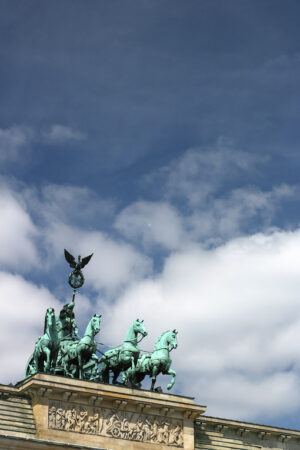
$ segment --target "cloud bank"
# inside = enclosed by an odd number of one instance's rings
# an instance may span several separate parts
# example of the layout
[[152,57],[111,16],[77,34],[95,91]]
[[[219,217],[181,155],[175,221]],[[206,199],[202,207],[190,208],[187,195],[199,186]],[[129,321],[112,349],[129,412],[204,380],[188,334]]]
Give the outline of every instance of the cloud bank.
[[[276,215],[284,201],[297,198],[298,187],[287,185],[273,186],[266,191],[247,184],[238,187],[241,177],[248,177],[265,162],[237,152],[216,150],[215,159],[198,150],[187,150],[185,155],[145,181],[145,186],[165,173],[164,181],[158,184],[160,200],[142,198],[120,209],[111,201],[101,198],[89,188],[67,185],[48,185],[38,188],[2,179],[0,200],[6,219],[1,226],[3,241],[1,259],[1,309],[2,357],[11,362],[12,369],[1,368],[1,382],[7,382],[9,375],[15,381],[22,378],[25,361],[32,351],[35,340],[41,334],[44,314],[48,305],[59,309],[70,293],[62,286],[63,248],[84,255],[94,252],[94,256],[86,271],[86,285],[82,296],[78,296],[76,311],[81,328],[94,311],[103,315],[100,341],[109,345],[119,345],[124,339],[126,330],[137,317],[144,319],[149,335],[141,344],[142,350],[151,351],[159,334],[167,329],[178,329],[179,348],[172,353],[173,366],[178,375],[174,392],[195,396],[199,403],[208,404],[208,414],[247,420],[263,417],[270,420],[299,410],[299,389],[300,359],[297,342],[300,336],[299,290],[300,280],[298,257],[300,250],[300,229],[297,225],[289,230],[276,226]],[[230,189],[223,191],[224,175],[234,163]],[[101,215],[111,217],[110,232],[101,226]],[[6,344],[16,328],[17,335],[12,345]],[[158,382],[165,387],[169,378],[161,376]],[[177,189],[173,183],[176,171],[178,176]],[[178,202],[179,197],[187,199],[183,204]],[[215,176],[210,178],[203,166]],[[36,280],[31,279],[30,273],[35,274]],[[37,279],[45,279],[41,285]],[[27,338],[19,338],[23,332]]]
[[[253,420],[260,414],[270,418],[279,413],[273,405],[280,405],[280,415],[296,411],[299,406],[298,386],[300,379],[300,356],[297,342],[300,336],[299,289],[300,285],[300,270],[297,263],[300,249],[300,229],[293,232],[282,232],[262,233],[247,237],[233,239],[223,245],[211,250],[204,250],[200,246],[194,245],[168,257],[161,274],[154,278],[141,281],[130,288],[111,309],[111,304],[104,315],[104,323],[109,322],[107,340],[116,344],[122,341],[122,329],[131,321],[132,311],[137,311],[151,332],[151,337],[142,345],[151,350],[158,335],[165,329],[175,328],[179,330],[178,338],[179,346],[173,353],[173,366],[177,371],[181,390],[188,391],[203,403],[209,405],[209,414],[213,414]],[[161,379],[165,386],[166,380]]]

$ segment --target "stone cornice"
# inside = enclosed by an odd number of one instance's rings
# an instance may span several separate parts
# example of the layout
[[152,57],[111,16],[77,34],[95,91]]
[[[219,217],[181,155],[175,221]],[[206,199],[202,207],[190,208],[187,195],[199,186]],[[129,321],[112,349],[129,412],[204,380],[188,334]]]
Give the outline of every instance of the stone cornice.
[[270,426],[227,419],[219,418],[208,416],[202,416],[194,422],[204,430],[206,429],[206,426],[214,427],[217,431],[221,431],[226,432],[226,429],[235,431],[239,436],[245,436],[249,433],[255,433],[263,440],[274,438],[281,442],[286,442],[291,439],[295,439],[300,440],[300,431]]
[[125,387],[92,382],[42,374],[36,374],[20,383],[13,389],[16,394],[44,397],[48,397],[54,394],[61,395],[64,400],[74,400],[79,401],[84,398],[90,403],[98,406],[104,401],[113,402],[115,409],[125,409],[129,403],[141,411],[146,411],[154,407],[160,407],[163,415],[168,415],[175,411],[183,415],[184,418],[194,419],[206,411],[206,407],[201,405],[194,405],[194,398],[162,393],[152,392],[144,390],[131,389]]

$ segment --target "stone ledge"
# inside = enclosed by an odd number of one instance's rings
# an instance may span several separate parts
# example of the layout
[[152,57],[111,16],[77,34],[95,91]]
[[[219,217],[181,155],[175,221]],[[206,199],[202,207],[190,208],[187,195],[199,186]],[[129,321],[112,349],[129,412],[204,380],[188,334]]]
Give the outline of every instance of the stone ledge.
[[251,423],[246,422],[227,419],[219,418],[208,416],[201,416],[201,418],[196,420],[196,424],[200,426],[207,424],[214,425],[219,428],[224,429],[231,429],[236,431],[241,434],[243,432],[254,432],[261,433],[262,437],[266,438],[268,434],[272,435],[281,436],[292,436],[300,439],[300,431],[296,430],[289,429]]
[[[194,398],[164,393],[154,392],[63,377],[52,375],[36,374],[12,386],[0,386],[0,397],[12,396],[25,399],[31,404],[36,428],[36,435],[21,435],[3,431],[1,439],[5,439],[3,435],[9,435],[13,438],[26,438],[33,446],[22,447],[21,440],[16,447],[9,446],[5,448],[21,448],[28,449],[33,448],[50,449],[61,445],[67,448],[84,448],[88,449],[101,448],[119,450],[127,449],[138,450],[144,449],[153,450],[170,450],[174,447],[189,450],[194,449],[194,419],[205,411],[206,407],[194,404]],[[36,446],[39,441],[40,447]]]
[[65,401],[87,402],[91,404],[99,405],[104,402],[112,403],[116,409],[127,409],[129,404],[133,405],[137,410],[148,410],[152,408],[161,408],[163,415],[169,415],[174,412],[178,412],[187,418],[194,419],[206,411],[206,407],[201,405],[195,405],[193,398],[170,394],[153,392],[144,390],[132,389],[125,387],[68,378],[51,375],[39,374],[35,375],[19,383],[16,393],[33,397],[37,397],[55,398],[60,394]]
[[71,444],[63,442],[55,442],[47,440],[34,438],[21,437],[17,436],[5,435],[0,435],[0,449],[5,450],[17,450],[31,450],[36,449],[41,450],[45,448],[46,450],[50,450],[53,448],[65,448],[70,449],[93,450],[112,450],[107,448],[85,446],[75,444]]
[[219,449],[221,444],[223,447],[232,443],[238,448],[245,449],[258,447],[262,449],[271,449],[275,448],[282,449],[296,450],[300,449],[300,431],[240,421],[207,416],[203,416],[195,421],[195,438],[196,448],[207,448],[207,444],[212,449]]

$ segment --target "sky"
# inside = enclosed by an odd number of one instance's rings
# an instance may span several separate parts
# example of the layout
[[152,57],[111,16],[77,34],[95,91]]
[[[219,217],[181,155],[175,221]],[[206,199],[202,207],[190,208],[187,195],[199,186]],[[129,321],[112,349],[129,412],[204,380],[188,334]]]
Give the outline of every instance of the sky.
[[[300,35],[299,26],[300,4],[298,0],[51,0],[0,0],[0,222],[0,383],[15,383],[23,378],[25,365],[43,329],[45,310],[52,305],[57,313],[73,294],[67,283],[69,271],[62,249],[84,256],[95,253],[85,271],[86,282],[76,296],[75,314],[82,334],[92,314],[102,314],[99,341],[110,347],[121,344],[130,325],[137,318],[143,319],[149,334],[140,344],[141,350],[152,351],[157,338],[164,330],[178,329],[178,348],[172,352],[172,368],[178,373],[172,393],[195,397],[196,403],[207,405],[207,415],[300,429],[300,125]],[[165,389],[170,377],[160,376],[157,383]]]

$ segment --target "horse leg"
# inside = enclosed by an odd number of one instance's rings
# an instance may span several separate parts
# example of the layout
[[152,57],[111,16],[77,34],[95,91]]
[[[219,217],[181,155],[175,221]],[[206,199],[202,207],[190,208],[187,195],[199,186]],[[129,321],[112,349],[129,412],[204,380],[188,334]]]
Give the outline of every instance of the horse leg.
[[128,385],[129,381],[131,382],[131,375],[129,371],[130,369],[125,370],[127,371],[123,371],[122,378],[122,379],[121,383],[125,385]]
[[38,358],[36,350],[33,355],[34,367],[35,370],[34,373],[38,373],[39,371],[39,363]]
[[44,355],[45,353],[46,359],[44,362],[44,372],[47,373],[50,367],[50,353],[51,353],[49,348],[48,347],[44,347],[43,351]]
[[69,361],[67,357],[67,354],[65,354],[62,359],[63,363],[64,371],[64,375],[71,376],[69,377],[74,378],[74,376],[70,371],[69,373],[68,365]]
[[126,385],[128,387],[134,387],[137,385],[136,378],[136,374],[134,369],[133,371],[131,367],[130,367],[125,371],[123,371],[122,378],[122,384]]
[[68,373],[67,362],[65,358],[61,361],[63,362],[64,375],[68,375]]
[[131,356],[131,368],[134,372],[135,367],[135,363],[134,356]]
[[153,391],[157,376],[159,372],[159,367],[155,365],[154,364],[152,371],[152,382],[150,390]]
[[170,383],[168,384],[167,389],[170,390],[173,386],[175,382],[176,374],[176,372],[174,370],[170,369],[169,369],[167,373],[167,374],[172,375],[172,378]]
[[142,382],[144,379],[146,374],[142,373],[136,373],[134,377],[134,381],[135,383],[138,388],[141,388]]
[[101,373],[102,381],[105,383],[109,383],[109,367],[105,360],[101,360],[100,364],[101,366]]
[[117,369],[112,373],[114,373],[113,377],[112,384],[117,384],[117,379],[121,371],[122,370]]
[[50,367],[52,369],[54,369],[55,368],[58,354],[58,350],[53,346],[51,350]]
[[79,375],[79,379],[82,379],[82,351],[81,353],[80,349],[78,349],[78,361]]

